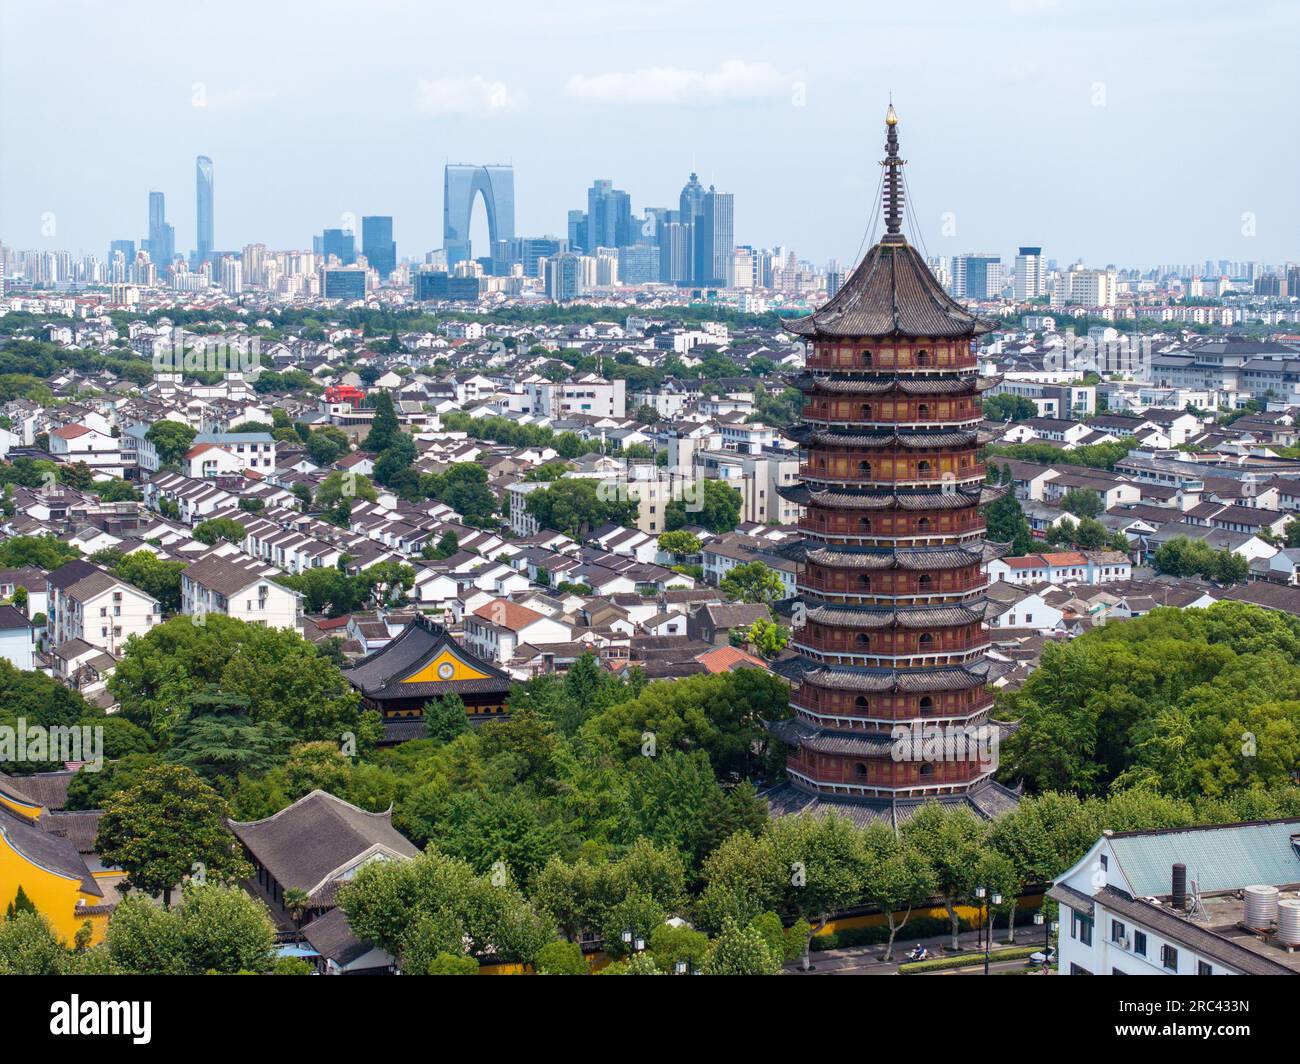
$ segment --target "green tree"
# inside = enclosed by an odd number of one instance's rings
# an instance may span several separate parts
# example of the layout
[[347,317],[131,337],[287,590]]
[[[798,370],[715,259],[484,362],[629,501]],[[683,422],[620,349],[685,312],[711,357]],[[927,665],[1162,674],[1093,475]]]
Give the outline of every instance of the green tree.
[[692,500],[689,508],[686,499],[673,499],[665,509],[665,528],[671,532],[695,524],[717,534],[734,531],[739,522],[743,499],[739,491],[716,479],[706,479],[698,483],[699,497]]
[[193,428],[180,422],[164,419],[153,423],[145,434],[147,440],[153,444],[161,466],[166,467],[177,466],[184,455],[190,448],[197,433]]
[[453,463],[444,473],[426,475],[420,482],[421,491],[427,496],[452,507],[469,525],[488,526],[494,523],[498,504],[497,496],[488,486],[487,470],[474,462]]
[[698,555],[701,549],[701,542],[695,534],[680,530],[661,533],[657,543],[660,551],[672,555],[679,560],[683,558]]
[[633,500],[620,498],[620,492],[612,488],[602,488],[590,479],[563,479],[553,483],[550,487],[534,491],[527,497],[526,508],[542,527],[565,533],[573,538],[582,539],[593,529],[607,523],[630,525],[634,522],[638,504]]
[[403,434],[395,410],[391,395],[386,392],[379,392],[374,401],[374,415],[369,433],[362,443],[362,449],[370,453],[379,454],[389,449]]
[[0,542],[0,567],[9,568],[35,567],[51,571],[70,561],[80,557],[80,550],[64,543],[53,534],[36,535],[18,535]]
[[864,897],[876,905],[886,917],[889,934],[882,960],[891,961],[896,936],[905,927],[915,906],[922,904],[935,894],[936,888],[934,873],[928,861],[922,853],[887,826],[874,821],[864,832],[863,843],[866,855],[866,871],[863,891]]
[[193,530],[192,534],[194,539],[211,546],[222,540],[237,544],[242,543],[248,533],[239,522],[231,518],[212,518],[199,523]]
[[446,743],[469,731],[469,724],[466,705],[459,695],[453,693],[425,704],[424,717],[426,737],[441,744]]
[[590,969],[582,953],[581,947],[576,942],[556,941],[546,945],[537,953],[536,970],[539,975],[590,975]]
[[758,930],[752,926],[739,926],[729,918],[712,944],[704,964],[704,972],[709,975],[778,975],[781,968],[781,960],[769,947]]
[[1015,499],[1013,491],[1008,490],[1005,495],[986,506],[984,512],[987,528],[986,535],[989,540],[998,543],[1011,543],[1010,555],[1022,556],[1033,551],[1033,541],[1030,527],[1019,502]]
[[225,801],[193,771],[180,766],[159,766],[146,770],[134,786],[109,797],[99,824],[94,847],[105,863],[125,870],[127,888],[149,894],[161,894],[165,906],[170,905],[171,893],[182,880],[201,867],[205,877],[237,879],[250,873],[225,822],[228,811]]
[[24,911],[0,923],[0,975],[59,975],[65,973],[69,960],[69,954],[44,916],[34,911]]
[[769,603],[786,597],[785,586],[779,574],[761,562],[756,561],[735,566],[725,574],[720,583],[720,590],[732,598],[751,604]]
[[760,618],[754,621],[744,636],[745,642],[752,647],[764,658],[774,658],[788,645],[790,633],[788,629],[773,621]]
[[933,872],[934,881],[949,916],[951,933],[951,947],[955,952],[959,947],[958,937],[960,926],[956,906],[961,900],[970,896],[974,887],[978,861],[982,854],[986,829],[965,806],[946,808],[934,802],[923,804],[902,828],[903,840],[915,849],[928,863]]
[[1063,495],[1060,501],[1060,508],[1066,512],[1070,513],[1079,518],[1094,518],[1103,511],[1104,505],[1100,495],[1094,490],[1083,488],[1072,488]]

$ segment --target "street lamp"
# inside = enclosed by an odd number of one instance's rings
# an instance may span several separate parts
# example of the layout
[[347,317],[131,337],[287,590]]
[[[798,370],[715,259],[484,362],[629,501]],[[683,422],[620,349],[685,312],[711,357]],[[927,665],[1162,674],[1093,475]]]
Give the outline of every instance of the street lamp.
[[638,935],[635,930],[631,928],[627,928],[622,932],[621,937],[624,944],[629,947],[629,952],[639,953],[645,951],[645,942],[644,938]]
[[1052,932],[1056,931],[1059,925],[1057,921],[1048,921],[1042,907],[1033,914],[1033,923],[1044,927],[1044,951],[1043,974],[1050,974],[1050,940]]
[[983,903],[983,918],[981,924],[981,931],[984,942],[984,974],[989,976],[989,969],[991,946],[992,908],[1000,905],[1003,900],[1001,893],[994,892],[990,895],[987,889],[982,886],[977,886],[974,891],[974,896]]

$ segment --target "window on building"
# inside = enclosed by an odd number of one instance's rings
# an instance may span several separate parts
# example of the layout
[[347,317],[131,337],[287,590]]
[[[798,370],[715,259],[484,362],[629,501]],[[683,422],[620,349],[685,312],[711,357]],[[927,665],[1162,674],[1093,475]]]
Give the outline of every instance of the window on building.
[[1111,941],[1115,943],[1122,943],[1126,936],[1126,928],[1123,922],[1116,920],[1111,920]]
[[1213,969],[1210,963],[1202,960],[1198,960],[1197,967],[1197,974],[1205,976],[1213,975]]
[[1176,948],[1168,945],[1162,945],[1161,950],[1161,965],[1167,970],[1176,972],[1178,967],[1178,952]]
[[1092,942],[1093,918],[1071,910],[1072,917],[1071,922],[1071,937],[1077,939],[1081,944],[1090,946]]

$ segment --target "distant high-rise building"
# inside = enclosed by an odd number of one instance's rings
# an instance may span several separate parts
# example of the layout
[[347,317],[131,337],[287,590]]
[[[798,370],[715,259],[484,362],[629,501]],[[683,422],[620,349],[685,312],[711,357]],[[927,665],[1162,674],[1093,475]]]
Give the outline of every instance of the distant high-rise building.
[[142,243],[142,248],[148,252],[151,259],[160,271],[165,270],[171,263],[175,254],[175,242],[174,227],[166,222],[165,197],[161,191],[151,190],[149,196],[148,236]]
[[571,252],[564,252],[547,259],[546,267],[546,290],[549,297],[556,302],[572,301],[580,296],[584,289],[583,277],[584,265],[582,257]]
[[679,221],[668,221],[662,225],[659,238],[660,258],[660,280],[666,283],[681,285],[689,284],[691,277],[691,226]]
[[1042,247],[1025,247],[1021,246],[1015,261],[1015,298],[1019,303],[1035,299],[1047,294],[1047,267],[1042,255]]
[[241,293],[243,286],[242,264],[239,259],[228,256],[222,259],[220,276],[222,289],[226,294],[237,296]]
[[445,271],[422,271],[415,274],[414,296],[417,301],[458,301],[477,302],[480,292],[480,280],[476,277],[453,277]]
[[590,253],[599,247],[618,248],[634,242],[633,228],[631,218],[631,200],[628,193],[614,188],[611,180],[595,180],[588,192],[587,218],[584,250]]
[[981,300],[994,298],[1000,293],[1002,286],[1002,265],[1000,257],[992,254],[967,254],[954,256],[952,266],[951,293],[954,297]]
[[213,162],[208,156],[199,155],[196,160],[197,230],[196,259],[200,265],[209,259],[214,249],[214,179]]
[[572,251],[581,251],[585,250],[588,215],[586,211],[577,209],[568,211],[567,222],[568,248]]
[[366,295],[366,277],[367,271],[358,267],[326,267],[321,270],[321,296],[327,299],[364,300]]
[[703,198],[701,212],[694,225],[694,260],[693,283],[702,287],[732,287],[734,282],[734,194],[717,192],[711,185]]
[[566,240],[558,237],[544,236],[540,237],[519,237],[509,242],[508,259],[511,265],[522,265],[524,276],[533,277],[539,276],[539,260],[552,257],[568,249]]
[[324,230],[319,242],[319,253],[327,259],[332,255],[336,257],[342,266],[351,266],[356,260],[355,237],[352,231],[337,228]]
[[125,262],[129,265],[134,263],[136,254],[135,247],[135,241],[124,239],[111,241],[108,256],[108,263],[112,263],[119,252],[121,253]]
[[640,243],[618,248],[618,274],[621,284],[631,286],[654,283],[659,281],[660,249],[653,244]]
[[381,281],[386,280],[396,268],[396,247],[393,237],[392,216],[363,216],[362,221],[362,251],[370,266],[376,270]]
[[489,233],[489,251],[497,241],[514,239],[515,233],[514,190],[512,166],[447,164],[444,174],[444,246],[449,270],[461,261],[472,258],[470,228],[473,204],[476,196],[482,195],[486,211]]

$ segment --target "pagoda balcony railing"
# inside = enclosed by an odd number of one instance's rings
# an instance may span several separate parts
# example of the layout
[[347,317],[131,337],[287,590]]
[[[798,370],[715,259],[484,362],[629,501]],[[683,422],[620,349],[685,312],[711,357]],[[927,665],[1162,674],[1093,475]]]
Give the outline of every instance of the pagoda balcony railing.
[[906,549],[914,547],[942,545],[958,545],[982,542],[986,537],[983,523],[973,531],[927,535],[902,533],[893,536],[883,535],[843,533],[830,531],[809,522],[806,516],[799,520],[798,528],[807,534],[806,539],[827,544]]
[[977,563],[972,562],[969,568],[944,572],[923,581],[902,570],[870,571],[871,585],[867,586],[841,571],[808,564],[797,578],[796,587],[800,594],[850,602],[890,602],[894,601],[935,602],[949,602],[981,595],[988,588],[988,578]]
[[897,420],[865,420],[856,417],[840,419],[830,418],[806,407],[801,415],[803,423],[826,428],[845,428],[884,431],[900,429],[910,431],[949,431],[961,428],[976,428],[983,422],[981,417],[960,417],[951,419]]
[[946,781],[929,785],[920,785],[913,783],[892,787],[865,785],[837,782],[821,782],[787,765],[787,773],[794,782],[803,789],[822,794],[864,797],[896,798],[901,797],[922,797],[964,793],[978,783],[994,774],[996,767],[959,782]]
[[925,477],[903,477],[886,479],[864,478],[858,472],[847,472],[841,476],[834,475],[829,469],[813,469],[801,464],[799,478],[811,487],[854,487],[869,490],[889,492],[897,488],[939,489],[943,490],[949,485],[956,486],[982,484],[986,478],[987,469],[981,462],[957,474],[934,471]]
[[955,371],[977,369],[978,358],[972,344],[952,345],[942,342],[937,344],[887,347],[876,345],[857,347],[849,345],[822,346],[815,345],[804,361],[808,370],[894,375],[950,375]]
[[916,715],[893,717],[865,717],[818,713],[792,700],[789,706],[797,715],[826,727],[871,733],[889,733],[894,727],[933,724],[967,724],[987,718],[991,707],[991,703],[969,713],[959,714],[928,713]]
[[791,648],[801,655],[828,664],[886,668],[920,668],[933,666],[966,664],[981,659],[991,648],[991,643],[986,640],[961,650],[907,654],[879,654],[821,650],[793,638],[790,643]]
[[942,593],[930,591],[914,593],[885,594],[880,592],[861,592],[825,589],[800,581],[796,585],[797,593],[801,596],[828,603],[850,605],[950,605],[966,603],[983,598],[988,586],[986,578],[971,588]]

